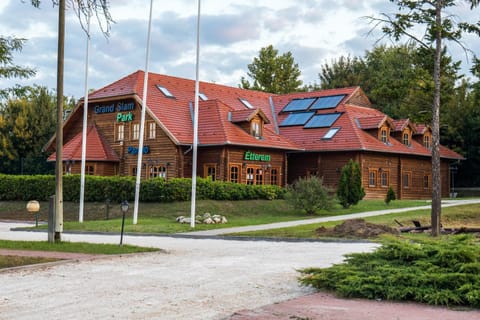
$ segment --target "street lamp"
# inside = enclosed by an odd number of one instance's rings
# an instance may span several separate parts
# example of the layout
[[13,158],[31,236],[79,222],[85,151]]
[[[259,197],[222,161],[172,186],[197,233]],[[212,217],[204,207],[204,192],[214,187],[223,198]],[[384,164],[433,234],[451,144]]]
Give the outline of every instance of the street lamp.
[[36,227],[38,227],[38,214],[40,207],[40,206],[39,202],[35,200],[32,200],[28,202],[26,206],[28,212],[36,214],[35,215]]
[[122,245],[123,241],[124,226],[125,220],[125,215],[127,212],[129,208],[129,205],[127,200],[124,200],[121,204],[122,218],[121,235],[120,242],[120,246]]

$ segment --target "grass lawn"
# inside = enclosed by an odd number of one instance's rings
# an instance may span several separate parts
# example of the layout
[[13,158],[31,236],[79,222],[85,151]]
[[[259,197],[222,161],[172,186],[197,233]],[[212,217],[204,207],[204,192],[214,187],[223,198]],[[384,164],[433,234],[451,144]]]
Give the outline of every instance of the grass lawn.
[[[113,254],[122,254],[159,251],[161,249],[125,245],[121,246],[112,244],[73,243],[69,242],[50,243],[45,241],[20,241],[0,240],[0,248],[4,249],[21,250],[48,251],[93,254]],[[50,262],[60,260],[53,258],[26,257],[11,255],[0,255],[0,269],[5,268],[35,264]]]
[[[466,205],[442,208],[442,225],[447,228],[470,227],[480,227],[480,204],[474,204],[470,205]],[[319,238],[315,230],[320,227],[331,228],[343,222],[341,221],[335,221],[333,222],[311,224],[293,227],[257,231],[237,233],[235,235],[245,236],[272,237],[313,238]],[[417,220],[423,225],[429,225],[431,212],[428,208],[427,210],[419,210],[401,213],[391,214],[365,218],[366,222],[385,225],[392,227],[399,227],[395,220],[406,226],[413,226],[412,220]]]
[[[207,200],[198,200],[197,205],[197,214],[202,214],[206,212],[223,215],[227,217],[229,223],[221,225],[208,225],[196,224],[196,230],[253,225],[330,216],[347,214],[368,211],[428,205],[425,200],[406,200],[394,201],[387,206],[382,200],[365,200],[348,209],[344,209],[339,205],[335,206],[333,210],[329,211],[322,210],[315,215],[308,215],[293,208],[284,200],[217,201]],[[156,233],[171,233],[191,231],[190,224],[178,224],[174,219],[181,215],[190,217],[190,202],[174,202],[172,203],[141,203],[139,207],[138,221],[136,225],[132,225],[133,203],[131,205],[125,221],[125,232]],[[78,223],[78,203],[65,202],[64,207],[64,230],[71,231],[78,231],[83,230],[105,232],[120,232],[121,226],[120,204],[110,204],[107,218],[107,206],[103,203],[85,203],[84,223]],[[17,202],[0,202],[0,219],[4,218],[34,221],[34,216],[26,212],[25,203]],[[39,221],[47,221],[48,203],[41,203],[41,208],[39,216]],[[39,228],[46,228],[46,226],[39,226]]]

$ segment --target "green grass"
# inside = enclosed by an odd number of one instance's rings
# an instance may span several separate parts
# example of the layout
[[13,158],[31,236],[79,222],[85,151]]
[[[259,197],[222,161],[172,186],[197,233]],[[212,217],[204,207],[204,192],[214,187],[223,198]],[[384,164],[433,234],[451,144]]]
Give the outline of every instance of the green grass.
[[[330,211],[321,210],[315,215],[308,215],[293,208],[285,200],[271,200],[227,201],[199,200],[197,204],[197,215],[206,212],[227,216],[228,223],[223,225],[208,225],[196,224],[195,230],[200,230],[261,224],[348,214],[360,212],[426,205],[429,203],[424,200],[408,200],[394,201],[387,206],[382,200],[362,200],[358,205],[345,209],[337,205]],[[139,207],[138,221],[136,225],[132,225],[133,202],[125,219],[125,232],[154,233],[174,233],[191,231],[190,224],[180,224],[175,221],[176,217],[182,215],[190,217],[190,202],[175,202],[171,203],[141,203]],[[67,202],[64,205],[64,230],[73,231],[121,232],[121,214],[119,204],[111,204],[108,212],[109,220],[106,220],[107,212],[105,203],[85,203],[84,223],[78,223],[78,204]],[[5,218],[34,221],[34,216],[26,212],[25,203],[15,202],[0,202],[0,219]],[[41,203],[41,208],[39,216],[40,221],[47,221],[48,203]]]
[[0,240],[0,248],[4,249],[21,250],[48,251],[94,254],[121,254],[157,251],[160,249],[125,245],[120,246],[113,244],[98,244],[79,242],[61,242],[51,243],[43,241],[22,241]]
[[[310,224],[285,228],[236,233],[235,236],[267,237],[308,238],[317,238],[319,237],[315,230],[320,227],[331,228],[343,222],[341,221],[331,221],[333,222]],[[464,226],[473,227],[480,227],[480,204],[474,204],[470,205],[466,205],[442,208],[442,225],[447,228],[452,228]],[[390,214],[365,218],[366,222],[385,225],[392,227],[399,227],[395,220],[406,226],[413,226],[412,220],[418,220],[423,225],[429,225],[431,212],[428,208],[427,210],[418,210],[400,213]]]

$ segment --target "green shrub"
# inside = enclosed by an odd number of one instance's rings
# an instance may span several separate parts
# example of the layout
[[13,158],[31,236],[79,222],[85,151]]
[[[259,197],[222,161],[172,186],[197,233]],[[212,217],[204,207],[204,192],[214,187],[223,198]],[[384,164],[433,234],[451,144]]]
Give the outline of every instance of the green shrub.
[[390,186],[387,192],[385,199],[385,203],[388,205],[391,201],[396,200],[396,196],[394,191],[392,187]]
[[415,243],[410,241],[388,240],[382,246],[372,253],[360,253],[348,255],[345,262],[326,269],[312,268],[301,270],[300,284],[309,285],[319,289],[333,290],[342,296],[375,299],[406,300],[438,305],[453,305],[480,308],[480,302],[480,247],[477,239],[465,236],[453,236],[444,240],[426,241]]
[[359,163],[352,160],[350,160],[349,163],[342,168],[339,182],[337,192],[337,196],[341,205],[345,208],[347,208],[358,203],[365,195],[364,189],[362,185],[361,176],[361,172]]
[[329,189],[323,185],[323,179],[315,176],[307,179],[301,178],[288,188],[288,192],[285,197],[295,208],[303,210],[309,215],[314,214],[320,209],[324,209],[328,210],[332,208],[333,204],[333,200],[329,193]]
[[[285,189],[279,186],[267,185],[247,185],[229,182],[215,181],[209,179],[197,178],[196,194],[198,199],[225,200],[281,199],[285,196]],[[0,201],[25,201],[32,200],[47,201],[50,196],[55,194],[55,177],[51,175],[34,175],[30,176],[12,175],[0,175]],[[134,201],[136,179],[131,177],[112,176],[108,177],[85,175],[85,202],[103,202],[108,199],[113,202],[121,202],[125,200]],[[140,188],[140,201],[152,202],[190,201],[191,196],[191,178],[178,178],[167,180],[160,177],[141,181]],[[80,175],[64,175],[63,180],[63,201],[79,201],[80,189]]]

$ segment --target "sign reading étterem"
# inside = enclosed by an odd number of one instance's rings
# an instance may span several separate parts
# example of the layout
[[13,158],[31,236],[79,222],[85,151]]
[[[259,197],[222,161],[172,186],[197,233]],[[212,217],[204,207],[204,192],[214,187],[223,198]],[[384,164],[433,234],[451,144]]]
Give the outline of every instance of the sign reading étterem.
[[268,154],[258,154],[250,151],[246,151],[244,155],[244,160],[257,161],[269,161],[271,160],[271,156]]

